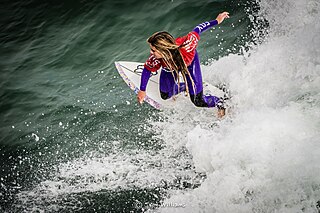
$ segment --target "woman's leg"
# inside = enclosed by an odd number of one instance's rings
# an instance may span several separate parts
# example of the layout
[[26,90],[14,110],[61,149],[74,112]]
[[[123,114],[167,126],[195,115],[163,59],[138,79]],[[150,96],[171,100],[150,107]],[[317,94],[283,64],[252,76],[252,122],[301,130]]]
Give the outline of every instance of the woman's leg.
[[197,52],[196,53],[194,59],[190,66],[188,66],[188,69],[194,84],[194,89],[191,80],[189,76],[187,76],[187,82],[191,100],[196,106],[201,107],[215,107],[219,105],[220,100],[218,97],[211,95],[203,95],[203,86],[202,77],[199,58]]
[[[160,76],[160,92],[161,98],[165,100],[171,98],[172,96],[177,94],[186,90],[185,85],[185,83],[180,83],[180,88],[176,83],[172,73],[171,72],[167,72],[163,70],[162,69]],[[176,76],[175,72],[174,75],[175,76]]]

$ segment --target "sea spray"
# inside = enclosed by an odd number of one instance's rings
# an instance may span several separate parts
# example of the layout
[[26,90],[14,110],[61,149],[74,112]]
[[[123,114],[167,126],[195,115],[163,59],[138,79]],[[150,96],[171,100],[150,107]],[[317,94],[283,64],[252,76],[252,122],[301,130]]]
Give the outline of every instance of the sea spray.
[[205,78],[213,82],[223,81],[228,83],[233,95],[233,100],[235,107],[230,115],[231,119],[227,118],[219,123],[219,127],[213,130],[197,123],[188,133],[186,146],[192,155],[196,170],[207,173],[207,180],[197,189],[173,196],[164,202],[183,203],[188,203],[184,208],[158,209],[164,212],[310,212],[316,212],[319,207],[320,191],[320,150],[319,145],[320,131],[320,76],[319,43],[320,11],[318,1],[267,1],[261,2],[261,8],[260,15],[269,21],[270,27],[267,40],[243,55],[230,55],[214,62],[210,66],[203,67]]

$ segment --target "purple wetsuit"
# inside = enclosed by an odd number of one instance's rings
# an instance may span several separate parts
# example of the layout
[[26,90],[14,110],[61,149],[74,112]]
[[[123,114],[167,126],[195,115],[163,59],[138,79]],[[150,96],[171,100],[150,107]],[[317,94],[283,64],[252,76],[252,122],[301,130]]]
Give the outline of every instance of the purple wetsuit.
[[[221,101],[218,97],[210,95],[203,95],[203,85],[199,57],[197,52],[194,48],[194,56],[192,55],[193,59],[190,65],[187,67],[191,76],[187,76],[187,84],[189,91],[191,101],[198,107],[215,107]],[[160,93],[162,98],[165,99],[171,98],[173,95],[178,94],[179,89],[179,92],[186,91],[186,87],[185,83],[180,83],[180,88],[178,89],[178,86],[171,72],[166,69],[162,66],[160,77]],[[196,26],[191,33],[196,33],[199,37],[203,31],[204,32],[214,26],[218,24],[217,20],[213,20],[211,21],[202,23]],[[145,91],[146,89],[147,83],[151,75],[151,69],[148,69],[147,65],[143,70],[141,79],[140,90]],[[192,86],[192,82],[190,78],[192,78],[195,88]],[[198,41],[196,38],[196,42]]]

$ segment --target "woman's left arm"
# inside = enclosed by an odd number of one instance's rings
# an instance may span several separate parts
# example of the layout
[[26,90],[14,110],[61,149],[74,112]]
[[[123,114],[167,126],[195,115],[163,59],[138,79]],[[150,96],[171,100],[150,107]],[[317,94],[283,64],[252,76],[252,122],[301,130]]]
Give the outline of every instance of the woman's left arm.
[[224,13],[220,13],[215,20],[208,21],[200,24],[196,26],[193,30],[195,32],[199,34],[200,35],[201,33],[206,31],[212,27],[221,23],[225,18],[229,18],[229,13],[227,12],[222,12]]

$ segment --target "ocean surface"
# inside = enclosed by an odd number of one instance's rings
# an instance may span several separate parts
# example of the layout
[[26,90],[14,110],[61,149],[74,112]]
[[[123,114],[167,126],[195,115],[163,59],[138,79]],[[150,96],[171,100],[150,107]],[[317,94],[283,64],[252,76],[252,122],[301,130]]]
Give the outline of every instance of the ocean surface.
[[[185,213],[204,212],[214,213],[225,212],[320,212],[320,0],[267,0],[263,1],[221,0],[165,0],[161,1],[135,0],[76,0],[47,2],[38,0],[16,1],[4,0],[0,9],[1,18],[0,91],[0,212],[181,212]],[[217,120],[214,109],[198,109],[189,103],[178,103],[175,109],[159,111],[146,104],[138,105],[135,96],[118,74],[114,65],[115,61],[133,61],[144,62],[149,55],[149,47],[146,40],[153,32],[166,30],[176,37],[185,35],[198,24],[215,18],[221,11],[228,11],[231,17],[202,35],[198,49],[201,59],[204,80],[213,84],[225,83],[232,94],[228,115],[222,120]]]

